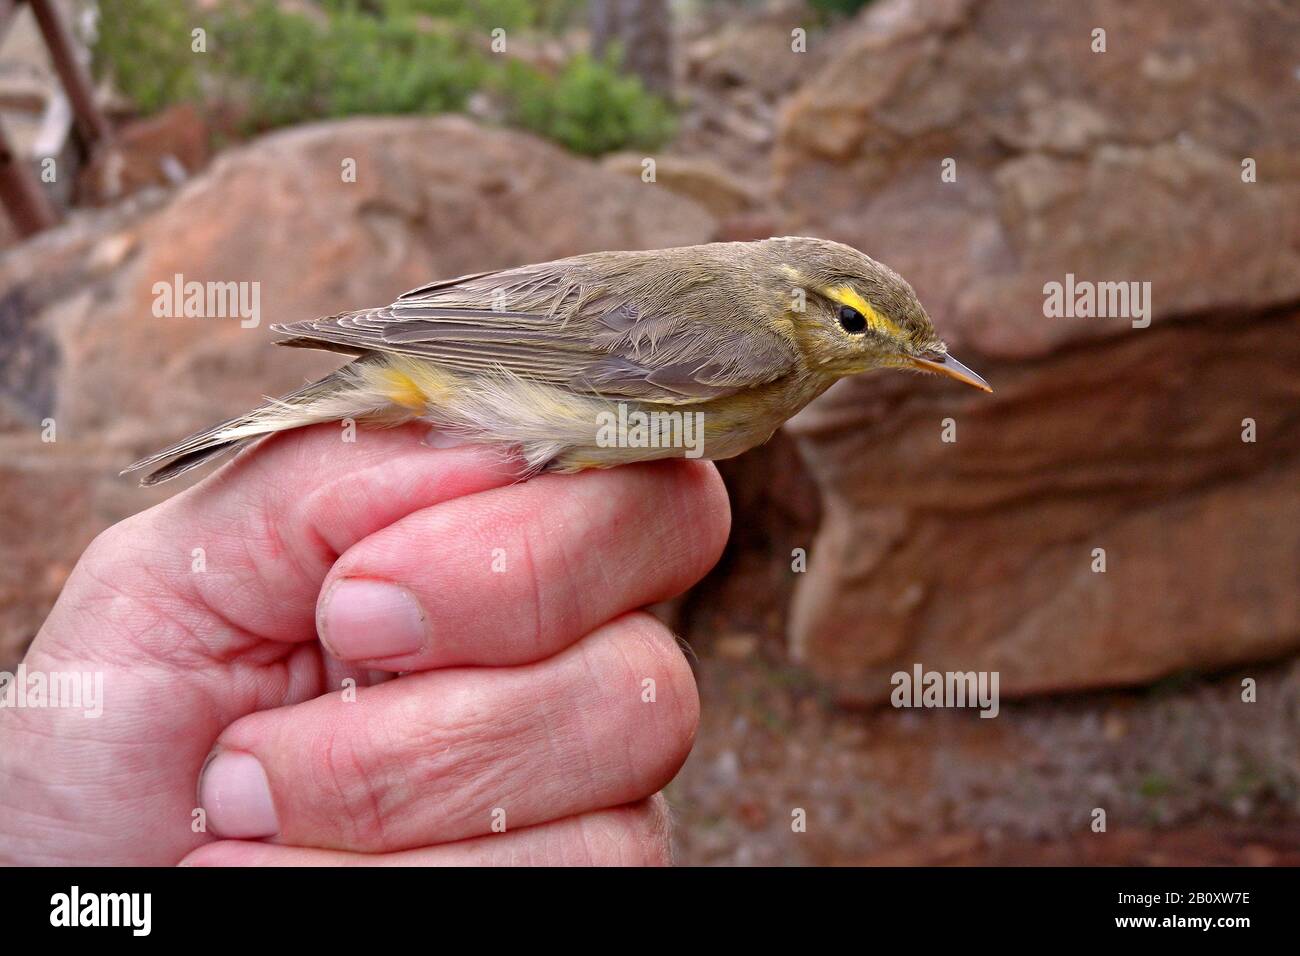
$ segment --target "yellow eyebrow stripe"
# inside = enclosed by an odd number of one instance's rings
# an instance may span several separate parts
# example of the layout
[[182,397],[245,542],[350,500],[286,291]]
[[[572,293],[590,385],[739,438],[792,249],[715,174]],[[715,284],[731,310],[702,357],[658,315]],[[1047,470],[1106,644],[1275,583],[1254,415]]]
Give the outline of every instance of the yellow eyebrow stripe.
[[866,320],[870,327],[896,336],[901,335],[901,331],[895,323],[880,314],[859,294],[852,287],[845,285],[828,288],[825,293],[839,304],[848,306],[858,311]]

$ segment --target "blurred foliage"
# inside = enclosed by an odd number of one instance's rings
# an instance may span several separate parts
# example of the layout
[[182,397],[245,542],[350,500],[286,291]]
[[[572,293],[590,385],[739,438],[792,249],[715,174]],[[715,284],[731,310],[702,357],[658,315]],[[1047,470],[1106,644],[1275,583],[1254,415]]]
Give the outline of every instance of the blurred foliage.
[[373,15],[392,18],[413,16],[461,23],[488,30],[498,27],[506,29],[535,29],[554,32],[577,22],[585,11],[587,0],[321,0],[321,6],[329,12],[340,12],[353,9]]
[[[318,118],[365,114],[436,113],[463,109],[471,93],[483,88],[497,96],[506,121],[591,155],[626,147],[651,148],[666,139],[674,125],[668,104],[646,92],[638,80],[620,74],[612,65],[578,55],[554,74],[488,50],[490,30],[553,31],[571,24],[586,7],[581,0],[321,0],[316,9],[288,9],[274,0],[226,0],[212,9],[201,9],[190,0],[131,0],[102,18],[95,53],[96,75],[107,76],[142,113],[153,113],[177,101],[211,99],[237,103],[248,130],[260,130]],[[192,31],[199,26],[206,31],[206,53],[192,52]]]
[[176,101],[195,99],[200,93],[195,58],[190,48],[190,33],[196,22],[188,3],[179,0],[131,0],[130,6],[100,18],[92,65],[96,76],[111,74],[118,88],[145,114],[153,113]]
[[822,14],[836,16],[851,16],[869,4],[872,0],[808,0],[810,6]]
[[221,7],[212,21],[211,51],[214,80],[223,95],[247,102],[250,126],[261,128],[284,125],[317,117],[333,117],[360,113],[383,114],[458,110],[481,81],[486,60],[466,43],[458,43],[447,34],[420,28],[407,17],[374,16],[349,3],[322,20],[280,9],[273,0],[253,0]]
[[507,63],[501,92],[507,105],[507,122],[558,142],[576,153],[598,155],[625,147],[651,149],[663,143],[673,133],[673,118],[665,102],[648,94],[638,79],[620,74],[612,65],[580,54],[569,61],[558,75],[552,77],[518,61]]

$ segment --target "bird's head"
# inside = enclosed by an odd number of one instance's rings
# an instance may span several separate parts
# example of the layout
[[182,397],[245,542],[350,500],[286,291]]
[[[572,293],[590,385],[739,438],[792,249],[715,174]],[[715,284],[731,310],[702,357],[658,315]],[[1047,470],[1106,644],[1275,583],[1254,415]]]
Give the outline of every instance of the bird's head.
[[769,239],[775,266],[788,286],[787,316],[808,365],[824,374],[839,377],[878,368],[902,368],[941,374],[989,392],[991,388],[980,376],[951,357],[911,286],[893,270],[848,246],[826,240],[807,238]]

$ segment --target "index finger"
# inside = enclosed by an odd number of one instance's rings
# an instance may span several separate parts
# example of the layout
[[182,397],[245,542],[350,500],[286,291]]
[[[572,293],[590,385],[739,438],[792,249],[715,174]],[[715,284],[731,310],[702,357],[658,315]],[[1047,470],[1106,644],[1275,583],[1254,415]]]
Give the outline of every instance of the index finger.
[[460,665],[495,666],[528,663],[554,654],[598,626],[626,612],[679,594],[703,577],[723,552],[729,529],[729,507],[725,489],[713,463],[676,460],[636,464],[572,475],[547,475],[507,488],[500,488],[413,513],[361,541],[342,556],[328,575],[318,607],[318,629],[322,642],[335,658],[389,671],[410,671]]

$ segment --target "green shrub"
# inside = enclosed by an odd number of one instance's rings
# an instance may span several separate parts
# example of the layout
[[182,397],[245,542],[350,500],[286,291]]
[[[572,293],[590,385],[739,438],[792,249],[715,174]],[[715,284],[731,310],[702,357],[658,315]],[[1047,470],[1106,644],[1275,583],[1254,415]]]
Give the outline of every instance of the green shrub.
[[223,9],[214,28],[214,65],[223,82],[237,86],[248,101],[250,125],[263,129],[318,117],[366,114],[434,113],[461,108],[468,94],[482,82],[483,55],[458,45],[452,38],[420,27],[408,18],[377,18],[351,6],[333,13],[323,24],[301,14],[280,10],[272,0],[255,0],[251,4]]
[[356,10],[383,18],[419,16],[456,23],[482,33],[498,27],[508,30],[523,29],[539,29],[556,31],[575,22],[585,10],[586,0],[324,0],[323,5],[330,13]]
[[115,87],[144,114],[152,114],[177,101],[197,98],[200,91],[197,55],[191,51],[191,32],[197,24],[188,0],[131,0],[130,9],[106,11],[99,19],[97,40],[94,48],[92,67],[98,77],[111,76]]
[[[571,19],[582,7],[581,0],[469,0],[322,0],[319,17],[285,8],[274,0],[228,0],[203,12],[189,0],[133,0],[105,15],[96,52],[96,72],[111,75],[118,88],[147,114],[177,101],[213,97],[240,103],[247,128],[260,130],[318,118],[365,114],[435,113],[462,109],[472,91],[487,87],[504,101],[506,121],[550,138],[580,153],[598,154],[625,147],[652,148],[663,142],[673,129],[668,104],[646,92],[638,80],[620,75],[612,66],[580,55],[554,76],[505,56],[489,54],[487,22],[512,30]],[[191,31],[201,25],[207,32],[206,53],[191,53]]]
[[279,10],[272,0],[255,0],[219,8],[212,19],[209,51],[214,91],[220,97],[238,100],[246,106],[246,123],[252,128],[266,128],[322,116],[326,106],[324,88],[327,76],[321,56],[324,31],[315,21],[301,14]]
[[322,55],[327,68],[328,115],[341,116],[362,113],[435,113],[463,108],[467,97],[482,84],[485,66],[483,54],[444,34],[410,28],[407,22],[347,14],[337,18],[327,36]]
[[670,136],[674,126],[671,113],[665,101],[647,92],[637,78],[620,75],[612,66],[581,54],[571,59],[557,76],[550,76],[519,62],[507,62],[503,86],[508,122],[556,141],[577,153],[598,155],[622,148],[654,149]]
[[811,6],[824,15],[835,16],[849,16],[855,14],[872,0],[809,0]]

